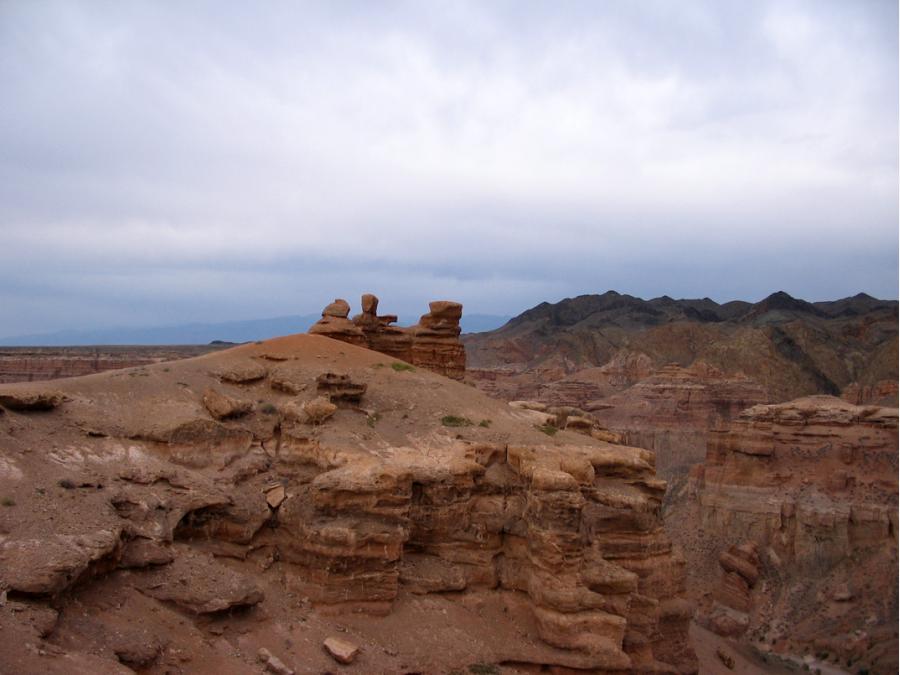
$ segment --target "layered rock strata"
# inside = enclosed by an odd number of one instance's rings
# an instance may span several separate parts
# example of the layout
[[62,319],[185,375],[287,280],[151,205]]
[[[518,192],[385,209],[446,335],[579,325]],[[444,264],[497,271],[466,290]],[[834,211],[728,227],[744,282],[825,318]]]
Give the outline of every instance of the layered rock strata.
[[[0,605],[0,622],[25,639],[2,646],[4,660],[18,672],[64,672],[79,668],[112,673],[120,663],[175,670],[183,657],[209,659],[210,644],[191,637],[223,613],[239,630],[216,644],[220,667],[236,673],[259,648],[273,648],[264,635],[298,618],[315,627],[333,613],[374,615],[358,630],[374,630],[401,608],[423,622],[431,605],[461,617],[455,603],[503,607],[493,627],[478,634],[480,660],[586,669],[606,673],[685,673],[697,671],[686,633],[693,607],[684,599],[685,562],[661,529],[660,506],[666,484],[655,477],[652,453],[561,430],[551,438],[535,428],[529,415],[429,372],[384,369],[381,355],[314,336],[295,336],[177,363],[170,371],[157,367],[138,380],[125,373],[57,382],[61,396],[55,410],[6,410],[0,439],[0,530],[0,588],[33,610],[9,613]],[[353,662],[359,672],[440,671],[466,664],[453,650],[466,651],[466,640],[446,651],[443,663],[366,648]],[[109,630],[127,612],[149,632],[133,636]],[[354,404],[341,407],[314,395],[324,382],[329,395],[352,389]],[[485,425],[449,429],[441,422],[450,415],[485,420]],[[281,383],[287,367],[300,395],[271,386],[276,370]],[[41,393],[21,386],[6,393],[18,399]],[[35,630],[31,617],[60,607]],[[410,596],[433,598],[429,606],[409,601]],[[310,409],[328,405],[327,416],[313,416]],[[174,610],[181,620],[163,625]]]
[[350,306],[345,300],[337,299],[323,310],[322,318],[310,328],[310,333],[322,335],[368,348],[460,381],[464,377],[466,361],[465,349],[459,339],[462,304],[449,301],[434,301],[429,303],[430,311],[421,317],[417,325],[410,327],[400,327],[392,325],[398,320],[396,315],[377,315],[379,299],[371,294],[363,294],[361,302],[363,312],[349,319]]
[[718,574],[717,591],[704,601],[704,617],[713,629],[783,651],[819,654],[875,672],[896,672],[898,456],[897,409],[853,405],[834,397],[816,396],[777,405],[756,405],[711,435],[706,461],[693,472],[693,506],[677,507],[667,516],[670,532],[690,549],[694,591],[701,591]]
[[135,367],[196,356],[221,349],[220,345],[183,346],[113,346],[91,347],[0,347],[0,383],[39,381],[80,376],[111,370]]
[[686,369],[671,363],[620,393],[595,401],[588,402],[585,406],[604,427],[622,435],[626,444],[653,450],[657,457],[657,469],[662,477],[669,479],[686,475],[690,466],[703,461],[710,432],[736,418],[744,409],[768,402],[765,389],[747,377],[729,376],[703,362],[699,362]]

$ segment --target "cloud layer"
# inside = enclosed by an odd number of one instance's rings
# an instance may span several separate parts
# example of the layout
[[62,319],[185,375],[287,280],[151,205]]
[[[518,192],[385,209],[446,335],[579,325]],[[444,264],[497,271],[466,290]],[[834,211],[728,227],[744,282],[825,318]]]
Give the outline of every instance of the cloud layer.
[[460,299],[474,312],[515,313],[537,302],[612,288],[635,294],[757,299],[779,288],[815,301],[859,292],[896,298],[898,262],[898,115],[897,4],[893,2],[623,2],[606,3],[436,2],[372,3],[180,3],[12,2],[0,4],[0,279],[0,336],[63,328],[237,319],[313,312],[335,296],[373,290],[394,311],[414,314],[435,296]]

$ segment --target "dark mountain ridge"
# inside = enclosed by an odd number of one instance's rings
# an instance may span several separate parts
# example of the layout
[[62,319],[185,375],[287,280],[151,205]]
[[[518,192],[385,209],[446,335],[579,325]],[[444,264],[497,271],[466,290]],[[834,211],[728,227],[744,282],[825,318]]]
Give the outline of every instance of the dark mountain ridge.
[[[602,366],[625,354],[644,354],[656,368],[671,363],[686,367],[701,359],[728,374],[745,374],[767,387],[774,401],[809,394],[838,394],[851,383],[870,385],[897,378],[898,300],[879,300],[863,293],[833,301],[807,302],[780,290],[757,302],[733,301],[720,304],[710,298],[674,299],[666,295],[648,300],[612,291],[601,294],[583,295],[553,303],[544,302],[526,311],[496,330],[465,337],[469,365],[476,371],[501,370],[500,378],[517,377],[549,383],[585,368]],[[525,396],[533,382],[513,391]]]

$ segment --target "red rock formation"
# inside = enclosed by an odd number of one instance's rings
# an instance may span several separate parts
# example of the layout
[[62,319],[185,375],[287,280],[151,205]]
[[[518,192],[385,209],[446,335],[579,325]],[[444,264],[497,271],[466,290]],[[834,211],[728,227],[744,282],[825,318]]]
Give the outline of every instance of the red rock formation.
[[881,380],[872,385],[862,385],[856,382],[849,385],[843,390],[841,397],[845,400],[856,405],[898,406],[898,394],[900,387],[897,380]]
[[[470,641],[493,663],[512,661],[547,669],[560,666],[604,673],[692,673],[697,665],[686,638],[692,606],[684,600],[684,559],[663,533],[659,508],[666,483],[655,478],[652,453],[561,430],[551,438],[536,429],[525,412],[488,398],[472,388],[425,371],[399,373],[382,366],[382,355],[315,336],[297,335],[151,370],[147,378],[113,375],[54,382],[62,397],[54,411],[6,410],[0,434],[0,530],[0,587],[31,607],[50,612],[49,594],[60,594],[57,616],[38,635],[33,612],[0,611],[0,628],[18,639],[0,641],[0,660],[18,672],[111,672],[122,652],[147,667],[174,670],[180,657],[206,664],[207,653],[218,650],[223,672],[247,672],[242,655],[279,646],[279,661],[323,672],[321,642],[303,653],[310,631],[341,611],[344,626],[360,613],[376,614],[356,624],[366,646],[355,659],[362,672],[446,672],[471,662]],[[374,413],[329,404],[327,417],[292,421],[284,411],[312,396],[317,384],[329,393],[363,394]],[[270,384],[267,364],[274,358],[292,366],[291,381],[305,386],[303,399]],[[261,403],[238,416],[220,415],[207,394],[212,387],[228,397]],[[224,639],[210,650],[207,640],[195,638],[218,618],[226,619],[238,652]],[[402,656],[372,647],[375,635],[413,635]],[[107,625],[147,625],[141,653]],[[3,393],[19,401],[49,394],[35,385],[7,385]],[[461,638],[446,644],[445,631],[417,630],[434,613]],[[490,423],[447,429],[441,417],[452,413]],[[303,639],[280,639],[299,616]],[[466,605],[493,611],[490,623],[481,620]],[[421,644],[440,645],[442,661]],[[437,306],[433,321],[453,321]],[[326,375],[335,369],[348,373],[347,380]],[[169,625],[156,620],[179,610]],[[55,630],[53,647],[40,637]]]
[[621,393],[590,403],[585,406],[604,427],[623,435],[625,444],[646,448],[657,452],[657,469],[666,479],[685,474],[690,466],[703,460],[710,430],[733,419],[745,408],[766,402],[766,393],[763,387],[745,377],[727,376],[717,369],[698,361],[688,369],[673,365],[666,366]]
[[429,304],[430,311],[421,317],[417,325],[407,328],[392,326],[398,320],[395,315],[377,315],[379,298],[371,294],[363,294],[362,299],[362,313],[348,320],[350,308],[346,300],[338,299],[323,310],[322,319],[310,328],[310,333],[322,335],[372,349],[390,356],[433,371],[454,379],[463,379],[465,372],[465,349],[459,339],[462,304],[449,301],[434,301]]
[[[896,672],[898,455],[897,409],[854,405],[834,397],[815,396],[777,405],[757,405],[711,435],[705,464],[693,473],[695,499],[676,505],[667,513],[667,530],[689,550],[693,591],[703,594],[719,566],[721,582],[713,597],[704,599],[704,613],[714,630],[776,645],[786,651],[829,654],[833,658],[856,660],[872,672]],[[758,559],[752,559],[748,547],[758,547]]]

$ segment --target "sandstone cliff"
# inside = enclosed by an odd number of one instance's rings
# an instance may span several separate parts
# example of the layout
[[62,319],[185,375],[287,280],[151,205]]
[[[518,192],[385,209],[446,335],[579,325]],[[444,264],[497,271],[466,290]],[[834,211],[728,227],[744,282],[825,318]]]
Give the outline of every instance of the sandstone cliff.
[[[684,558],[663,533],[659,509],[666,484],[654,477],[653,454],[563,430],[548,437],[528,414],[423,369],[393,368],[390,356],[314,335],[298,335],[240,347],[202,357],[38,385],[6,385],[0,395],[0,576],[1,662],[16,672],[251,672],[259,668],[327,671],[332,658],[347,658],[350,672],[444,672],[480,663],[591,669],[606,673],[684,673],[697,671],[686,633],[692,610],[684,595]],[[431,331],[444,330],[444,307],[433,307]]]
[[742,410],[768,401],[765,389],[748,378],[740,376],[727,376],[719,370],[702,362],[698,362],[686,369],[673,364],[664,367],[620,393],[585,404],[602,426],[621,435],[626,444],[653,450],[656,454],[658,473],[667,479],[684,476],[692,465],[703,461],[710,431],[736,418]]
[[430,311],[421,317],[417,326],[405,328],[392,325],[398,320],[396,315],[377,315],[379,299],[370,293],[362,296],[362,313],[349,320],[350,306],[344,299],[337,299],[323,310],[322,318],[310,328],[310,333],[322,335],[360,346],[364,346],[387,355],[433,371],[457,380],[463,379],[466,365],[466,352],[459,339],[462,305],[451,301],[434,301],[430,303]]
[[695,470],[692,482],[667,513],[667,529],[688,551],[691,590],[702,600],[702,619],[718,632],[740,638],[762,649],[785,653],[816,655],[853,668],[886,673],[897,672],[897,556],[898,462],[897,409],[853,405],[836,398],[818,396],[778,405],[757,405],[712,434],[705,463]]

